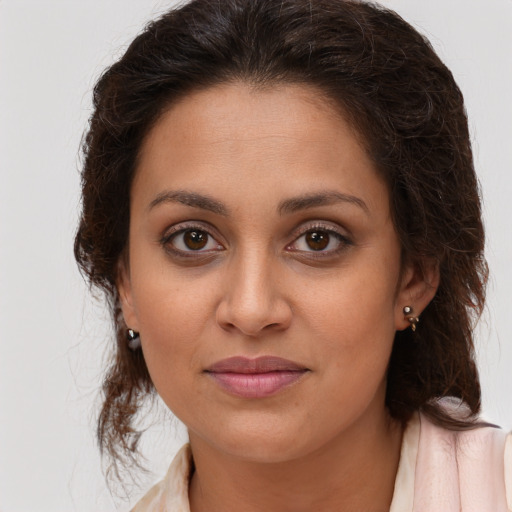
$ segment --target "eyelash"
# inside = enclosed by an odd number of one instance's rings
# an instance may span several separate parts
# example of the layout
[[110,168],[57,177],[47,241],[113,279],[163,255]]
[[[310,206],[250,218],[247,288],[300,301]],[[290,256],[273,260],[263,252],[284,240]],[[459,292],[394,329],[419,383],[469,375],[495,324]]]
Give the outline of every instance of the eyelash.
[[[349,237],[342,233],[331,224],[317,223],[308,224],[301,229],[291,244],[287,245],[287,249],[292,252],[301,254],[308,258],[326,258],[336,256],[353,244]],[[338,245],[335,249],[314,251],[316,250],[303,250],[291,249],[292,245],[296,245],[299,240],[308,234],[317,232],[326,233],[329,237],[333,237],[337,240]],[[332,242],[329,239],[329,244]]]
[[[215,236],[211,233],[212,229],[210,226],[195,223],[187,224],[180,223],[174,226],[169,230],[166,231],[160,242],[165,249],[167,251],[179,258],[195,258],[207,256],[211,256],[215,252],[226,249],[221,243],[217,241]],[[172,241],[180,236],[193,231],[207,234],[207,244],[209,243],[210,239],[215,241],[217,245],[215,249],[201,250],[187,250],[179,249],[172,244]]]
[[[214,253],[223,251],[225,248],[223,244],[217,241],[217,237],[212,234],[212,228],[206,225],[194,223],[188,224],[181,223],[174,226],[164,234],[160,241],[161,245],[174,256],[180,258],[199,258],[213,255]],[[306,225],[300,229],[291,243],[286,246],[286,250],[306,258],[313,258],[318,259],[336,256],[354,243],[345,235],[341,233],[333,225],[317,222]],[[293,248],[301,238],[316,231],[327,234],[330,238],[333,237],[337,240],[338,245],[335,249],[325,250],[302,250]],[[195,250],[191,249],[187,250],[180,249],[171,244],[178,236],[195,231],[206,234],[207,238],[206,245],[212,240],[216,242],[216,247],[212,249],[202,250],[201,249]],[[328,239],[328,244],[331,244],[332,239]]]

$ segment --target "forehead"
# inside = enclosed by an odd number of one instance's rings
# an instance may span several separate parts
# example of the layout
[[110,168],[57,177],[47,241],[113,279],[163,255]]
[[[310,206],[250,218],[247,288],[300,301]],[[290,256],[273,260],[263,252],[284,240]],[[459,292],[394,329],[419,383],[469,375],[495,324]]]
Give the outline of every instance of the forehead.
[[167,142],[169,134],[162,129],[163,125],[176,127],[173,137],[190,143],[192,137],[194,144],[221,142],[228,137],[239,140],[269,136],[281,137],[292,136],[318,142],[329,142],[330,135],[337,136],[341,134],[356,138],[363,143],[362,138],[349,124],[341,106],[325,94],[323,90],[313,85],[278,83],[263,87],[235,81],[221,84],[204,89],[194,90],[174,102],[160,117],[143,142],[141,152],[146,152],[151,145]]
[[253,198],[258,192],[271,193],[285,190],[291,195],[299,195],[312,186],[322,189],[338,187],[342,193],[364,193],[372,203],[372,192],[387,195],[387,189],[351,126],[317,88],[299,85],[281,85],[264,89],[256,89],[243,83],[230,83],[195,92],[184,97],[165,112],[147,136],[141,148],[135,186],[143,181],[158,193],[157,187],[208,189],[218,187],[223,192],[236,188],[242,194],[251,191]]

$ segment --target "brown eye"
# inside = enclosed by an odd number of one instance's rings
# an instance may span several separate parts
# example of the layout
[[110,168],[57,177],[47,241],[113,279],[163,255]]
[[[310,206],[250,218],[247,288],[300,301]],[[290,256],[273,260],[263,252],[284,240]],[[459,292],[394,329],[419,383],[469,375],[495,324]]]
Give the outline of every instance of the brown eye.
[[219,243],[209,231],[193,226],[180,228],[179,224],[173,233],[164,236],[161,241],[164,248],[172,253],[177,257],[186,257],[198,256],[224,250],[223,245]]
[[188,249],[193,250],[198,250],[202,249],[207,245],[208,241],[208,235],[206,232],[197,230],[189,230],[184,232],[183,237],[183,242]]
[[320,251],[325,249],[329,245],[330,237],[328,233],[324,231],[312,231],[305,234],[305,241],[308,247],[314,251]]
[[312,226],[308,229],[305,229],[291,244],[286,247],[287,250],[294,253],[300,253],[302,257],[318,257],[334,257],[353,244],[351,240],[345,235],[339,232],[335,226],[331,227],[318,225],[319,226]]

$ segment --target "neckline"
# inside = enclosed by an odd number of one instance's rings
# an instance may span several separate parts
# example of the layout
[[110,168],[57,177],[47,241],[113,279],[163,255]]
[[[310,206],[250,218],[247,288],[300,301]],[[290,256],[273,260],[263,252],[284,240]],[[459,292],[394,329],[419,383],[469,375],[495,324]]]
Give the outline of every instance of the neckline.
[[[187,442],[177,453],[164,480],[154,486],[132,510],[132,512],[155,512],[162,509],[153,507],[160,507],[165,503],[166,509],[178,512],[190,512],[188,494],[190,479],[194,469],[194,465],[190,446]],[[393,496],[389,512],[413,512],[415,473],[420,433],[420,422],[419,413],[416,413],[406,426],[403,436],[399,463],[394,488]]]
[[395,481],[393,496],[389,512],[412,512],[414,501],[414,492],[415,482],[416,464],[418,453],[420,433],[420,420],[419,413],[415,413],[406,426],[403,436],[400,455],[399,464]]

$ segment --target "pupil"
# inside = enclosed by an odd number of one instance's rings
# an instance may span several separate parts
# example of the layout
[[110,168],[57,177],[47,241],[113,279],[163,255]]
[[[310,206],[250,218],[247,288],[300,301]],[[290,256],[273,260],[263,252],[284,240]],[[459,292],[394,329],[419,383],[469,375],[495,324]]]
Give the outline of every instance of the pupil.
[[184,243],[189,249],[196,250],[202,249],[206,245],[208,236],[205,232],[193,230],[187,231],[184,235]]
[[306,241],[309,247],[314,250],[317,251],[325,249],[329,243],[329,235],[324,232],[315,231],[306,234]]

